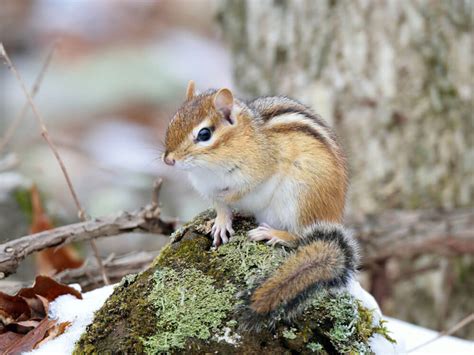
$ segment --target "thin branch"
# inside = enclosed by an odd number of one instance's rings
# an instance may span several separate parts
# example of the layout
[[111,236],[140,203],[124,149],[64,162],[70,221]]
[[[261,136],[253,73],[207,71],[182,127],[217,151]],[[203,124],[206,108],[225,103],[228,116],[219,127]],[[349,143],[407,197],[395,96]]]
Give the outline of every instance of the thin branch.
[[[83,221],[87,220],[86,214],[78,198],[70,178],[68,172],[60,155],[50,136],[43,119],[33,101],[32,97],[28,91],[24,82],[18,71],[10,59],[2,43],[0,43],[0,56],[4,58],[9,69],[15,76],[23,91],[32,110],[41,128],[41,134],[48,144],[61,168],[61,169],[66,180],[67,185],[75,203],[78,211],[79,218]],[[109,284],[109,282],[98,251],[95,241],[91,240],[90,243],[100,268],[102,271],[105,284]]]
[[[13,136],[15,132],[23,120],[26,115],[30,102],[26,101],[23,106],[21,110],[10,124],[0,142],[0,154],[7,145]],[[40,88],[44,78],[46,72],[51,62],[53,55],[57,48],[59,44],[59,39],[53,43],[46,57],[31,90],[31,97],[34,98],[38,92]]]
[[158,206],[151,204],[135,212],[131,213],[125,212],[118,216],[111,216],[68,225],[42,232],[14,239],[0,246],[0,278],[3,278],[15,272],[21,261],[27,256],[33,253],[52,247],[59,247],[73,242],[82,241],[134,232],[145,232],[168,235],[174,231],[174,223],[165,222],[160,217],[160,210]]
[[[160,253],[157,249],[156,251],[145,251],[130,253],[118,256],[112,256],[104,260],[104,265],[111,280],[111,282],[117,282],[127,275],[134,274],[144,270],[156,257]],[[85,265],[77,269],[67,269],[53,277],[58,281],[66,284],[79,283],[84,291],[103,285],[103,281],[95,263],[91,262],[86,262]]]
[[407,353],[409,353],[413,352],[434,342],[443,337],[451,335],[460,329],[474,321],[474,313],[471,313],[471,314],[464,318],[460,321],[457,323],[451,328],[446,331],[440,332],[436,337],[425,342],[407,351]]

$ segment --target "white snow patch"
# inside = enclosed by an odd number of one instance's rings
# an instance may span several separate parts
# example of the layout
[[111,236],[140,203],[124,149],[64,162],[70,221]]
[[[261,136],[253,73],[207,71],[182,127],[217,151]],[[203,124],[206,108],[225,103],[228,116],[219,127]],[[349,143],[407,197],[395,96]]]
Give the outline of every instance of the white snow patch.
[[[442,337],[433,342],[414,351],[409,351],[437,337],[439,333],[435,331],[415,325],[396,319],[388,317],[383,317],[387,321],[386,325],[393,333],[396,340],[402,339],[409,354],[454,354],[458,355],[467,354],[474,355],[474,342],[450,336]],[[406,351],[401,353],[407,353]]]
[[[88,325],[92,322],[94,314],[104,303],[113,291],[114,285],[109,285],[83,294],[83,299],[81,300],[71,295],[65,295],[58,297],[55,301],[50,304],[49,317],[58,320],[58,322],[63,322],[68,321],[72,323],[65,333],[52,340],[47,342],[38,348],[28,353],[36,355],[45,354],[43,355],[60,354],[72,354],[74,346]],[[70,285],[73,287],[80,290],[79,285]]]

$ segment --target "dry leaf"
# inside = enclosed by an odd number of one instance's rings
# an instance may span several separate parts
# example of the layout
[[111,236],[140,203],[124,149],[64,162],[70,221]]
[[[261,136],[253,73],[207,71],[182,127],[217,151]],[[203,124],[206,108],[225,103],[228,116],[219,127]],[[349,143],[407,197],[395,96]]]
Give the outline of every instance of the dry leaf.
[[42,296],[35,295],[34,297],[28,298],[24,298],[25,301],[28,305],[30,309],[31,313],[30,318],[33,319],[40,319],[44,318],[47,314],[48,309],[49,305],[49,301],[48,301],[42,297],[43,299],[47,302],[46,306],[43,300],[38,297]]
[[[49,248],[36,253],[37,273],[52,276],[64,270],[77,268],[83,265],[84,261],[79,256],[75,249],[69,245],[57,248]],[[31,233],[37,233],[48,230],[53,228],[54,226],[49,216],[45,213],[37,187],[34,184],[31,189],[32,213],[32,224],[30,230]]]
[[40,275],[36,277],[33,287],[29,288],[23,288],[18,292],[18,296],[26,298],[33,298],[37,295],[42,296],[50,302],[57,298],[59,296],[66,294],[70,294],[80,299],[82,299],[81,293],[75,289],[69,286],[59,283],[53,279],[47,276]]
[[18,338],[14,341],[6,348],[4,350],[0,349],[4,355],[9,355],[18,354],[32,350],[35,346],[45,338],[47,332],[55,325],[57,321],[46,318],[39,323],[37,327],[20,338]]
[[4,293],[0,291],[0,322],[6,325],[12,322],[20,320],[26,320],[30,318],[31,312],[29,307],[26,301],[22,298],[16,295],[12,296]]
[[48,330],[47,336],[42,340],[34,346],[35,349],[39,347],[43,344],[55,338],[64,333],[67,328],[71,325],[71,322],[64,322],[57,324]]
[[8,330],[19,334],[25,334],[27,333],[36,327],[37,327],[40,322],[41,321],[35,320],[28,320],[26,321],[22,321],[11,323],[6,327]]
[[31,350],[39,345],[64,333],[65,329],[70,326],[70,322],[65,322],[58,324],[56,320],[52,320],[47,318],[48,311],[50,302],[55,300],[58,296],[69,294],[81,299],[83,298],[80,292],[69,286],[59,283],[47,276],[38,276],[33,286],[29,288],[23,288],[14,296],[0,292],[0,354],[18,354],[22,352]]
[[9,347],[15,342],[21,338],[23,337],[23,335],[15,333],[15,332],[8,331],[0,335],[0,350],[2,354]]

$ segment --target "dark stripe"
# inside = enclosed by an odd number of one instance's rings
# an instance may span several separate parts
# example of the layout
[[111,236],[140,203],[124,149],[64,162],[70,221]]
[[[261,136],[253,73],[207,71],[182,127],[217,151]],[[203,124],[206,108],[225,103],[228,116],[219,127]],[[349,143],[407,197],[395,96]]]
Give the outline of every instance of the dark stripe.
[[295,113],[300,114],[311,120],[315,121],[319,125],[327,129],[330,129],[326,122],[316,115],[310,112],[309,108],[302,104],[299,104],[302,106],[284,106],[280,107],[273,111],[268,110],[268,111],[264,110],[261,114],[261,116],[264,122],[267,122],[275,117],[285,114],[291,113]]
[[271,111],[267,111],[261,112],[261,116],[264,122],[267,122],[273,118],[284,114],[292,113],[296,113],[303,114],[302,110],[295,107],[280,107],[275,110]]
[[273,127],[269,127],[268,130],[274,132],[280,133],[291,132],[301,132],[314,138],[326,145],[332,153],[331,147],[326,138],[321,135],[317,130],[303,123],[283,123],[280,125],[276,125]]
[[337,244],[343,253],[345,257],[346,265],[346,269],[350,270],[351,272],[355,272],[357,267],[357,257],[353,245],[346,239],[350,237],[348,237],[343,229],[336,228],[329,231],[315,228],[317,229],[311,233],[304,238],[300,240],[300,245],[305,245],[310,244],[314,241],[318,240],[337,243]]

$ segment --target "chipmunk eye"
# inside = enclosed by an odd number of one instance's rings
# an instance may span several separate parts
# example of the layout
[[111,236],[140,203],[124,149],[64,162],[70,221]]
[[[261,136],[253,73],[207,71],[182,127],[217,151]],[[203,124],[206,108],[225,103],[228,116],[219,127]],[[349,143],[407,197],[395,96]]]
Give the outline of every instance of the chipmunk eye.
[[212,133],[210,129],[208,128],[202,128],[198,133],[196,140],[199,142],[208,141],[211,137]]

